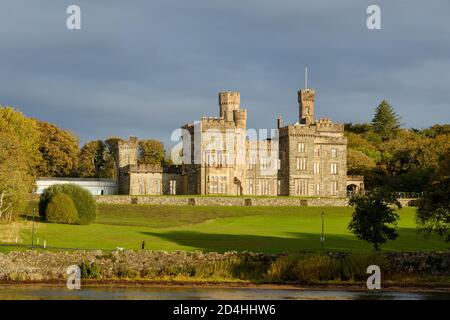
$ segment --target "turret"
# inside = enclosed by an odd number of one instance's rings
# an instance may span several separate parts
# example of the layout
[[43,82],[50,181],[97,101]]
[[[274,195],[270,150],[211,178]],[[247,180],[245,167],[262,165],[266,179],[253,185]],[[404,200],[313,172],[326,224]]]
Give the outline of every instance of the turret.
[[246,128],[247,113],[248,112],[244,109],[233,110],[233,117],[236,127],[244,129]]
[[234,117],[233,112],[235,110],[239,110],[240,106],[240,94],[241,93],[237,92],[225,91],[227,92],[220,92],[219,95],[220,117],[230,122],[234,121]]
[[137,138],[131,135],[128,141],[123,141],[119,140],[118,145],[117,152],[118,150],[118,155],[116,158],[118,162],[117,166],[119,169],[125,167],[129,165],[136,165],[138,162],[138,148],[139,146]]
[[315,91],[312,89],[303,89],[298,91],[299,113],[299,123],[309,125],[313,123],[314,123],[314,107]]

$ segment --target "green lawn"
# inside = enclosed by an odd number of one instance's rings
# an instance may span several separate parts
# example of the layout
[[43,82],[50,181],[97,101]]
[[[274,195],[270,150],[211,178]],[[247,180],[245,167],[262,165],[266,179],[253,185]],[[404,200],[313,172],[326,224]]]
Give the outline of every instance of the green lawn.
[[[118,247],[129,249],[139,249],[142,241],[146,242],[146,249],[163,250],[197,250],[212,251],[243,250],[267,252],[300,251],[313,251],[320,250],[321,212],[325,211],[325,249],[330,250],[367,250],[371,248],[368,244],[357,239],[346,229],[353,209],[346,207],[219,207],[179,206],[123,205],[100,205],[96,222],[86,226],[37,223],[36,237],[47,241],[48,246],[86,248],[111,249]],[[415,251],[420,250],[448,250],[448,244],[437,238],[426,240],[416,233],[414,218],[415,208],[407,207],[400,210],[399,238],[384,245],[383,250]],[[24,243],[31,243],[31,229],[30,224],[21,232]]]

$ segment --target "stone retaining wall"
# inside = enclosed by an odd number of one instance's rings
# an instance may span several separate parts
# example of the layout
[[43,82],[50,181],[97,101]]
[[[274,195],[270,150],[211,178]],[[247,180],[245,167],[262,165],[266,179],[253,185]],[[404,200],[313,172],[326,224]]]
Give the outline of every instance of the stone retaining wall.
[[97,203],[118,204],[139,204],[162,205],[187,205],[210,206],[348,206],[348,199],[344,198],[309,198],[287,197],[200,197],[178,196],[97,196],[96,199]]
[[[194,274],[208,277],[212,273],[228,278],[239,277],[250,281],[254,276],[263,277],[269,267],[276,259],[280,255],[248,252],[204,253],[199,251],[195,252],[177,251],[172,252],[158,251],[134,251],[112,252],[92,251],[54,252],[48,251],[40,252],[32,250],[0,254],[0,281],[33,281],[62,280],[67,279],[66,269],[72,265],[78,265],[82,267],[82,277],[96,279],[115,279],[119,278],[136,279],[142,278],[153,279],[162,276],[175,276],[180,275],[190,277]],[[385,252],[384,254],[388,261],[392,271],[398,274],[408,274],[446,276],[450,276],[450,252]],[[329,252],[328,256],[341,260],[351,253]]]

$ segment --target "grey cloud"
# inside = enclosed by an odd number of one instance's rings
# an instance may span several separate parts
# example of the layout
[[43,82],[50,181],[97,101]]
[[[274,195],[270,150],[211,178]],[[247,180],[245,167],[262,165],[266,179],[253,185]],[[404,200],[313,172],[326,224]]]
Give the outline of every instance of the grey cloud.
[[130,134],[161,139],[168,142],[172,131],[185,122],[191,122],[203,115],[218,115],[217,91],[229,89],[241,91],[242,105],[249,110],[249,126],[259,128],[274,128],[276,116],[282,114],[285,122],[296,122],[298,115],[296,90],[303,86],[303,69],[308,64],[310,85],[317,90],[317,116],[326,116],[340,122],[370,121],[374,107],[384,98],[393,104],[406,126],[419,128],[449,122],[450,80],[450,22],[447,17],[450,7],[450,1],[434,0],[432,6],[422,1],[379,1],[382,11],[382,30],[370,31],[365,28],[366,7],[374,1],[349,0],[339,1],[258,0],[226,1],[213,0],[169,1],[75,1],[82,9],[82,31],[68,31],[65,27],[65,8],[74,1],[20,1],[6,0],[0,4],[2,15],[0,22],[0,104],[16,105],[28,115],[56,123],[75,132],[83,141],[115,135],[126,136]]

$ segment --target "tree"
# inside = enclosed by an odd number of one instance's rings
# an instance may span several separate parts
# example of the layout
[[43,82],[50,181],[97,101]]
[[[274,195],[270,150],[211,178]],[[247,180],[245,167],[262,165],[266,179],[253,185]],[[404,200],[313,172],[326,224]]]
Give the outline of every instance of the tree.
[[72,199],[70,196],[64,193],[58,193],[49,203],[46,210],[46,220],[52,223],[69,224],[73,224],[77,223],[78,219],[78,212]]
[[450,242],[450,158],[450,148],[444,156],[443,156],[438,170],[425,189],[421,198],[418,202],[418,206],[416,214],[416,220],[419,227],[426,237],[430,236],[432,231],[445,238],[445,241]]
[[54,198],[57,194],[63,193],[69,195],[73,201],[78,212],[78,219],[77,223],[82,224],[88,224],[93,221],[96,217],[96,204],[95,200],[91,194],[85,189],[77,185],[73,184],[57,184],[47,188],[40,197],[39,208],[39,213],[42,217],[46,218],[47,210],[48,205]]
[[80,152],[78,174],[82,177],[101,177],[105,169],[107,152],[106,145],[100,140],[94,140],[86,143],[82,148]]
[[164,146],[161,141],[149,139],[150,140],[143,140],[139,141],[139,163],[143,164],[164,165]]
[[13,221],[26,206],[28,193],[31,192],[34,185],[34,179],[28,172],[27,159],[27,155],[24,151],[17,138],[13,135],[6,133],[0,132],[0,221]]
[[39,133],[37,127],[36,121],[25,117],[22,113],[10,107],[0,107],[0,220],[7,221],[12,221],[20,214],[26,205],[28,193],[32,191],[34,184],[34,176],[40,157],[38,150],[39,140]]
[[372,125],[374,132],[378,134],[383,140],[387,140],[395,136],[397,132],[400,127],[399,116],[395,112],[393,108],[387,101],[383,100],[377,108],[376,108],[374,117],[372,121]]
[[75,135],[52,124],[45,122],[38,122],[38,126],[40,131],[40,140],[39,151],[41,154],[42,160],[38,165],[38,176],[57,177],[65,177],[74,175],[78,166],[78,156],[79,150],[78,139]]
[[398,236],[396,230],[397,222],[400,217],[392,205],[401,208],[401,205],[392,193],[384,189],[374,189],[369,195],[357,195],[351,198],[349,204],[355,208],[348,229],[357,236],[357,238],[373,244],[375,250],[380,250],[380,245],[385,243],[388,240],[395,240]]
[[123,141],[121,138],[117,137],[109,137],[105,142],[106,147],[105,160],[105,164],[104,169],[101,174],[101,177],[104,178],[116,179],[117,168],[116,167],[116,161],[117,161],[116,157],[118,154],[118,145],[119,141]]
[[20,144],[22,150],[27,155],[23,160],[29,174],[35,175],[37,166],[41,159],[41,156],[39,152],[39,148],[40,136],[37,122],[34,120],[26,117],[20,112],[11,107],[0,107],[0,132],[14,136],[17,140],[16,143]]
[[372,131],[372,127],[371,124],[367,123],[357,124],[350,123],[346,123],[344,126],[346,132],[349,132],[357,134],[363,134]]
[[348,174],[353,174],[360,175],[368,173],[371,170],[376,167],[375,161],[362,152],[360,151],[348,148],[347,151],[347,170]]

